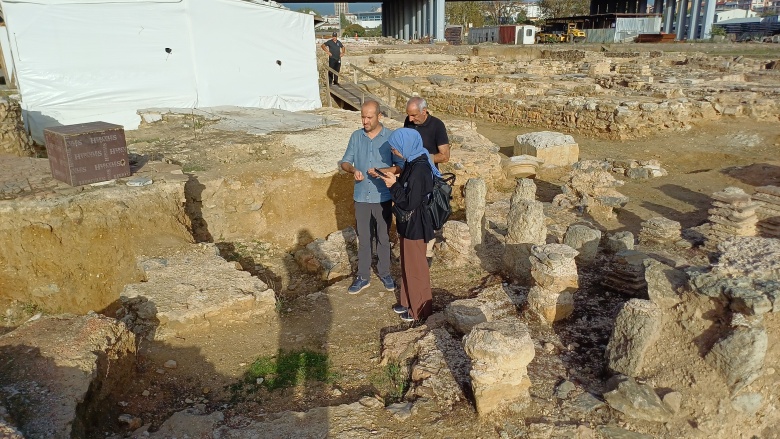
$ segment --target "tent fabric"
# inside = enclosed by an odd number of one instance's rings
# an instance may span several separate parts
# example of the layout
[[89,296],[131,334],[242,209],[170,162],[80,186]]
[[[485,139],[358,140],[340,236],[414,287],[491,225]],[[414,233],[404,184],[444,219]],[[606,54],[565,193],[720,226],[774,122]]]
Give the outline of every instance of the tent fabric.
[[135,129],[141,121],[136,110],[152,107],[195,108],[223,105],[281,109],[291,111],[309,110],[321,107],[312,16],[239,0],[1,0],[26,123],[36,140],[41,140],[44,127],[101,120],[122,125],[127,129]]

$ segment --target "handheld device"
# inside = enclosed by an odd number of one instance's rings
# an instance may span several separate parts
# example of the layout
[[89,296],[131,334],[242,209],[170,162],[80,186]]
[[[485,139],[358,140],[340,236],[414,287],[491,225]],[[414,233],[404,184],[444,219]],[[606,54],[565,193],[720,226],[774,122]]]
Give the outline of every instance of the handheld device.
[[379,175],[383,177],[387,177],[387,174],[380,170],[381,169],[375,168],[375,172]]

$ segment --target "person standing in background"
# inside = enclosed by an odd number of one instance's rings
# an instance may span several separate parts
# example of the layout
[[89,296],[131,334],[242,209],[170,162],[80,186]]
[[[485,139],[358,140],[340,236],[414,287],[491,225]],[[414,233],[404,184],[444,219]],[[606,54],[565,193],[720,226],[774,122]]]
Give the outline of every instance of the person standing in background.
[[[332,32],[332,38],[321,45],[321,47],[325,52],[329,54],[329,68],[338,72],[340,72],[341,63],[341,59],[345,52],[344,44],[338,40],[338,32]],[[338,85],[338,75],[328,71],[328,81],[329,85]]]

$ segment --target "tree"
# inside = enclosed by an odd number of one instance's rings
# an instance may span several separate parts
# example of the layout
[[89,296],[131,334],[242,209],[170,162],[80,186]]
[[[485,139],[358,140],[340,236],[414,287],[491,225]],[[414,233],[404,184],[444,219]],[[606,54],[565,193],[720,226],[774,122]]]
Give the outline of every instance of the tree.
[[467,28],[472,27],[480,27],[484,25],[484,18],[480,6],[480,2],[468,1],[459,1],[455,2],[445,2],[445,14],[447,22],[454,25],[461,25]]
[[353,35],[357,34],[360,38],[366,36],[366,29],[362,26],[358,24],[350,24],[343,29],[343,35],[347,37],[355,36]]
[[322,15],[319,12],[312,8],[308,7],[302,7],[304,8],[297,9],[297,12],[309,14],[309,13],[313,13],[318,16]]
[[510,23],[514,23],[515,21],[513,12],[517,9],[520,9],[520,2],[514,1],[483,1],[481,4],[483,13],[486,17],[486,24],[491,25],[498,25]]
[[343,29],[344,29],[350,25],[351,23],[346,17],[344,13],[340,14],[340,28]]
[[589,14],[590,8],[590,0],[540,0],[539,5],[543,18],[552,18],[569,17]]

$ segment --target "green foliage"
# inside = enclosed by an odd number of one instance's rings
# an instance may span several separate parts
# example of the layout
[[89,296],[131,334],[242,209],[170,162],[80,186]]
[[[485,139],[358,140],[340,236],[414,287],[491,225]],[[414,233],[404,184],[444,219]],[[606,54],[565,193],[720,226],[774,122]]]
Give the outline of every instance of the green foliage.
[[199,164],[191,163],[187,163],[182,166],[182,172],[185,173],[196,172],[201,171],[205,171],[206,169],[205,167]]
[[316,15],[318,16],[322,15],[319,12],[312,8],[308,7],[305,7],[297,9],[297,12],[304,13],[308,14],[312,12]]
[[371,377],[371,381],[377,391],[383,398],[385,405],[387,405],[401,401],[409,386],[409,380],[405,373],[404,368],[398,363],[389,363],[384,368],[380,374]]
[[540,0],[539,4],[542,15],[546,18],[552,18],[569,17],[589,14],[590,4],[590,0]]
[[263,388],[269,391],[303,385],[308,381],[316,381],[332,383],[338,375],[330,371],[330,364],[327,354],[306,350],[286,352],[279,350],[276,356],[265,356],[257,358],[248,368],[242,379],[225,387],[231,392],[231,401],[236,402],[245,398]]
[[710,32],[711,36],[725,36],[728,34],[727,33],[724,27],[720,26],[712,26]]
[[350,22],[346,17],[344,13],[340,14],[340,28],[343,29],[347,28],[351,23]]
[[470,1],[465,2],[449,2],[445,3],[445,13],[446,21],[450,24],[457,25],[461,25],[468,28],[471,24],[471,27],[481,27],[486,23],[481,8],[480,2]]
[[360,37],[366,36],[366,29],[358,24],[350,24],[344,28],[343,33],[345,37],[353,37],[356,33]]
[[286,352],[280,350],[275,357],[268,356],[260,357],[253,362],[245,374],[243,381],[245,385],[257,384],[258,378],[262,378],[261,386],[270,391],[275,389],[292,387],[302,385],[307,381],[311,380],[323,382],[331,382],[335,376],[329,371],[330,364],[327,354],[315,352],[307,350]]

